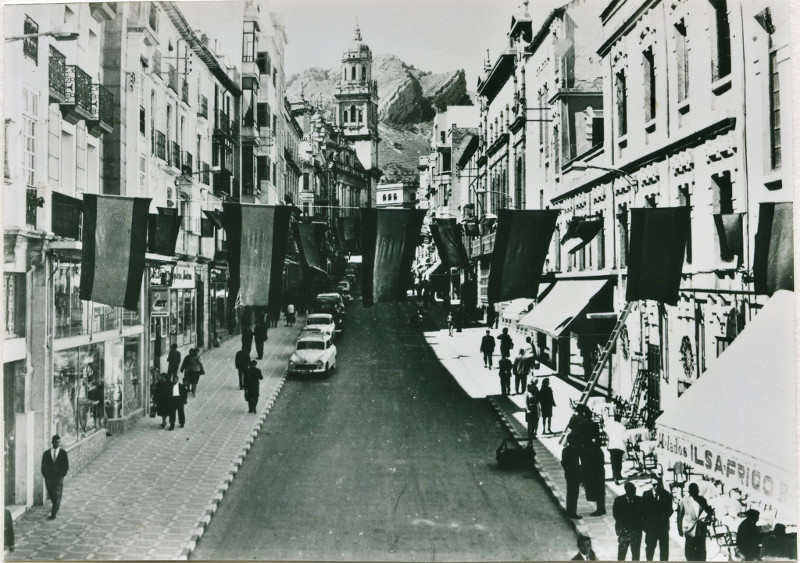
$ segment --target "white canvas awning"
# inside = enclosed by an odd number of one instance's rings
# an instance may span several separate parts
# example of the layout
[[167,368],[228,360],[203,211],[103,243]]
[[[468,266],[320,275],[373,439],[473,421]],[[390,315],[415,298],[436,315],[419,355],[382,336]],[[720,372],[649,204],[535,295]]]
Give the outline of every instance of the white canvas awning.
[[509,302],[507,306],[503,309],[502,314],[503,319],[509,319],[515,321],[519,320],[521,316],[529,311],[535,300],[528,298],[518,298]]
[[519,325],[558,337],[567,329],[572,321],[577,318],[586,307],[591,299],[606,285],[607,280],[564,280],[557,281],[541,302],[528,313],[519,321]]
[[796,514],[795,498],[797,465],[796,448],[795,300],[792,292],[778,291],[707,371],[679,398],[673,407],[656,419],[659,447],[665,458],[690,464],[695,471],[709,474],[746,493],[779,508],[780,513]]

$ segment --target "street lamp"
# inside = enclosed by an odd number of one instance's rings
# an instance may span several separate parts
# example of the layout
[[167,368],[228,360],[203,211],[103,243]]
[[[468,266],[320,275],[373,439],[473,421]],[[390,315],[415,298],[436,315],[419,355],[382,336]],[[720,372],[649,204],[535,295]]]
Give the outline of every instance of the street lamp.
[[52,31],[14,36],[6,37],[4,42],[9,42],[39,37],[52,37],[57,41],[74,41],[79,37],[79,33],[75,31],[67,31],[60,27],[56,27]]
[[[510,194],[501,191],[484,189],[476,189],[475,191],[476,195],[496,194],[504,198],[504,202],[512,199]],[[484,212],[486,211],[484,205]],[[503,203],[499,204],[503,206]]]

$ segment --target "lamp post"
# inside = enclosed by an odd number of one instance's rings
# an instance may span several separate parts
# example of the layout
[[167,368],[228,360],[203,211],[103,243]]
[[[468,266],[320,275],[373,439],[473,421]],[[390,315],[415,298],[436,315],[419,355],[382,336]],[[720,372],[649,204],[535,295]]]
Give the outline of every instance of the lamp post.
[[78,39],[79,33],[75,31],[67,31],[59,27],[57,27],[50,31],[45,32],[6,37],[4,42],[9,42],[39,37],[52,37],[57,41],[73,41]]

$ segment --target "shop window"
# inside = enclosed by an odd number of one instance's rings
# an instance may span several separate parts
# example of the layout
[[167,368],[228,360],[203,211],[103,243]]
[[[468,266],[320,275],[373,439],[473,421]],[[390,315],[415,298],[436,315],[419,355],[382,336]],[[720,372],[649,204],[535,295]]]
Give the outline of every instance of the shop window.
[[106,400],[107,396],[104,359],[105,348],[103,343],[99,343],[54,352],[53,389],[53,433],[61,435],[62,446],[69,446],[76,443],[92,434],[105,428],[107,417]]
[[125,338],[123,342],[124,359],[123,372],[123,378],[118,405],[117,418],[127,416],[134,412],[142,407],[142,391],[141,387],[142,373],[141,340],[141,336]]
[[53,275],[55,316],[55,339],[81,335],[89,333],[90,325],[89,315],[90,311],[89,302],[82,301],[79,296],[80,272],[80,265],[75,264],[59,267]]
[[3,332],[4,338],[24,337],[26,328],[26,289],[25,274],[15,273],[3,273],[3,292],[5,308]]
[[615,101],[617,117],[618,135],[621,137],[627,135],[627,99],[626,76],[624,71],[621,71],[616,74],[615,81]]

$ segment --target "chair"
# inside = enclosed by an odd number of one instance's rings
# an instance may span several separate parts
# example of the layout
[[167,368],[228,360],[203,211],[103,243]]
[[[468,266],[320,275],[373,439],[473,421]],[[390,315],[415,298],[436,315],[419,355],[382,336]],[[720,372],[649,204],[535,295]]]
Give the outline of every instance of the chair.
[[[668,484],[670,492],[674,499],[680,500],[684,495],[684,489],[692,473],[692,469],[691,466],[682,462],[677,462],[668,470],[673,472],[673,480]],[[676,489],[680,492],[680,496],[676,496],[674,492]]]
[[710,535],[721,550],[727,552],[729,561],[737,559],[737,533],[730,530],[728,526],[719,522],[714,516],[709,516],[710,530]]

